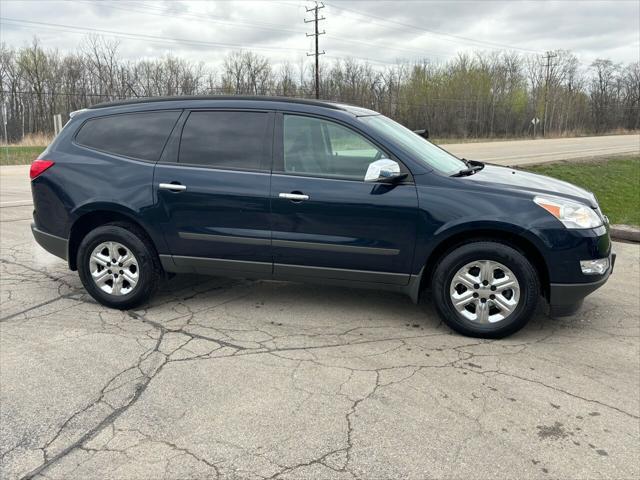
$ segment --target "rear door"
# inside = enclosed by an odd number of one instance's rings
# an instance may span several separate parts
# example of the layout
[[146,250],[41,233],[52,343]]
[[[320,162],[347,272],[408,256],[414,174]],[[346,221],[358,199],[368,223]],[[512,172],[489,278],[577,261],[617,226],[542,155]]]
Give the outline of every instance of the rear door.
[[154,180],[164,234],[176,271],[189,271],[213,274],[270,275],[272,270],[270,239],[269,183],[273,135],[273,114],[267,111],[245,110],[209,110],[185,112],[177,139],[166,149],[169,159],[156,165]]
[[361,282],[406,285],[409,281],[415,243],[417,208],[417,192],[410,176],[401,184],[392,185],[363,182],[369,163],[389,155],[370,140],[350,127],[328,119],[292,114],[277,114],[276,145],[271,191],[273,223],[272,244],[274,259],[274,276],[281,278],[323,278]]

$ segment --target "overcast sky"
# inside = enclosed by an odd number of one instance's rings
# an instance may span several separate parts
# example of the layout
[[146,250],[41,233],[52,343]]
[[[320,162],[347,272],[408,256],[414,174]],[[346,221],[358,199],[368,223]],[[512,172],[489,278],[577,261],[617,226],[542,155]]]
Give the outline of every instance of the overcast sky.
[[[571,49],[585,66],[598,57],[610,58],[616,62],[638,62],[640,55],[640,0],[582,1],[578,0],[560,1],[344,1],[328,0],[320,13],[326,18],[319,27],[327,33],[320,37],[320,48],[326,50],[326,60],[349,57],[365,59],[376,65],[392,64],[399,59],[444,61],[462,51],[511,49],[520,53],[542,53],[546,50]],[[150,0],[92,1],[30,1],[0,0],[1,40],[11,46],[26,46],[36,34],[45,46],[65,51],[78,49],[89,32],[119,39],[121,56],[126,59],[146,58],[172,54],[207,63],[214,68],[230,50],[241,47],[268,56],[275,64],[288,60],[295,64],[309,61],[305,54],[313,48],[312,38],[305,37],[305,32],[311,32],[313,24],[303,22],[313,16],[304,10],[314,4],[308,1],[154,1]]]

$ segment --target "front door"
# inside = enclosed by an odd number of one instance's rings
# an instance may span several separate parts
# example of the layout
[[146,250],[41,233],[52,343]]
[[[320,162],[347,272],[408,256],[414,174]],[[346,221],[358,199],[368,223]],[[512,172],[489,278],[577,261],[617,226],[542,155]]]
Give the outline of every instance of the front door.
[[396,185],[365,183],[364,176],[370,162],[390,156],[352,128],[327,119],[293,114],[277,115],[275,162],[270,191],[272,214],[272,245],[274,260],[274,277],[279,278],[305,279],[314,278],[406,285],[410,277],[416,235],[417,199],[416,187],[411,180]]
[[229,275],[270,276],[272,271],[272,256],[270,244],[270,219],[269,190],[273,128],[273,114],[268,111],[190,111],[184,123],[174,162],[158,163],[155,170],[154,181],[165,238],[171,254],[171,259],[163,258],[163,262],[173,262],[169,268],[176,271]]

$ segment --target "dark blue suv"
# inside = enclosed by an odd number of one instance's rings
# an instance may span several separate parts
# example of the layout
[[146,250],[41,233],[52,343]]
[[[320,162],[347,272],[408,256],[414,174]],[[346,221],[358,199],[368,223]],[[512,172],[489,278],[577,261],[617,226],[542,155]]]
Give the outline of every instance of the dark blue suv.
[[189,273],[313,282],[400,291],[417,301],[421,292],[427,288],[440,315],[451,328],[466,335],[497,338],[519,330],[532,315],[541,295],[556,315],[575,313],[585,296],[606,282],[614,263],[607,223],[592,193],[562,181],[503,167],[457,158],[377,112],[346,105],[293,99],[250,97],[184,97],[126,101],[99,105],[76,113],[31,168],[35,238],[46,250],[68,261],[69,269],[77,270],[86,289],[100,304],[126,310],[147,301],[167,273]]

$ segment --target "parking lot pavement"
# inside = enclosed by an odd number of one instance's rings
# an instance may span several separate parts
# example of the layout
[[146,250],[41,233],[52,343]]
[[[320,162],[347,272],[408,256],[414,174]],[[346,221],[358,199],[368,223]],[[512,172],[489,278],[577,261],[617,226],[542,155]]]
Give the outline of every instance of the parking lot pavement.
[[460,337],[441,325],[428,302],[414,307],[408,298],[395,294],[296,284],[186,276],[173,279],[147,309],[123,312],[101,308],[83,290],[75,273],[35,245],[29,230],[29,207],[1,209],[0,418],[1,478],[93,479],[182,478],[639,478],[640,380],[639,370],[640,246],[616,243],[619,256],[614,276],[606,286],[589,297],[579,315],[555,320],[539,314],[524,330],[505,340],[489,341]]
[[10,166],[4,166],[0,167],[0,208],[12,208],[18,206],[32,205],[31,191],[29,177],[30,165],[12,165]]

